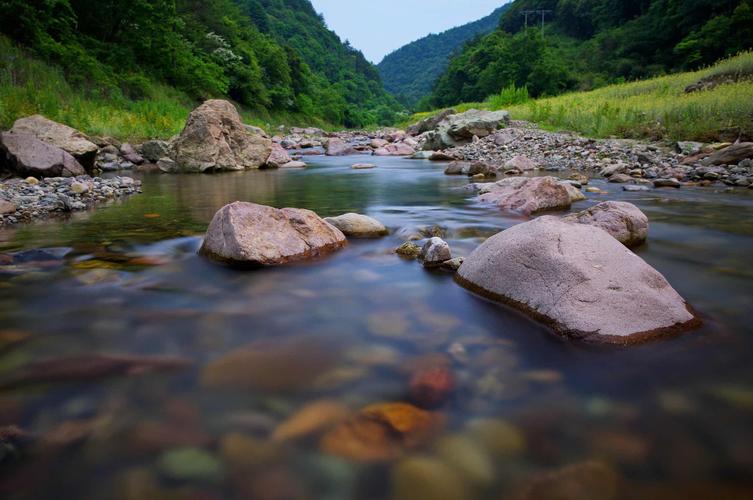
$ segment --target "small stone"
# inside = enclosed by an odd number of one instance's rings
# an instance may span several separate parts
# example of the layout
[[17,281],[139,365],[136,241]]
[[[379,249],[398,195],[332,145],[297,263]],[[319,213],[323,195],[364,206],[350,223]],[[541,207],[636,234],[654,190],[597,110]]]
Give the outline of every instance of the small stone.
[[464,257],[458,257],[446,261],[442,263],[442,268],[454,272],[458,270],[464,261]]
[[524,434],[516,427],[507,421],[491,419],[480,419],[471,421],[467,428],[467,433],[475,440],[478,445],[483,447],[494,456],[509,456],[522,454],[526,449],[526,440]]
[[612,500],[616,498],[620,479],[616,471],[607,465],[599,462],[586,462],[568,466],[540,476],[530,482],[519,497],[522,500],[578,500],[587,499]]
[[376,168],[376,164],[362,163],[355,163],[357,164],[353,164],[351,168],[357,170],[372,169]]
[[16,205],[8,201],[7,201],[0,199],[0,216],[2,215],[6,215],[15,213],[17,209]]
[[630,192],[646,192],[651,190],[648,186],[638,185],[626,185],[622,187],[623,191]]
[[437,237],[433,237],[424,245],[421,251],[421,259],[422,257],[424,267],[430,268],[434,267],[438,267],[448,260],[453,259],[449,245],[443,240]]
[[80,182],[73,182],[71,185],[71,191],[76,194],[83,194],[89,192],[89,187],[87,184]]
[[40,181],[37,178],[33,177],[27,177],[24,182],[30,185],[38,185]]
[[676,179],[670,178],[668,179],[658,179],[654,180],[654,186],[658,188],[665,187],[680,188],[682,184]]

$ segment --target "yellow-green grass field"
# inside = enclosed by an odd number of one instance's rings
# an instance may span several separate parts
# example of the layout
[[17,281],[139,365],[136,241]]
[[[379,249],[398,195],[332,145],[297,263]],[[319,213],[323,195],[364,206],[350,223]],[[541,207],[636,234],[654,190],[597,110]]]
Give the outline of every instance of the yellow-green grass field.
[[[586,92],[578,92],[506,106],[494,95],[482,103],[466,103],[454,107],[458,112],[473,108],[494,110],[504,108],[510,111],[512,119],[531,121],[546,129],[574,131],[592,137],[611,137],[711,141],[733,138],[737,135],[753,136],[753,52],[746,52],[699,71],[682,73],[635,82],[613,85]],[[704,78],[733,76],[737,83],[722,84],[710,90],[686,93],[684,88]],[[413,115],[411,122],[419,120],[436,112]]]

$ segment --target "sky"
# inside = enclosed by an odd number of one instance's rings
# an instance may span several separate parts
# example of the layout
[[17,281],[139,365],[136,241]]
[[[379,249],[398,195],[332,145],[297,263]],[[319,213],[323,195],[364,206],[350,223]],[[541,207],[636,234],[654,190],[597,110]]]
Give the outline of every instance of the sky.
[[352,46],[362,51],[368,60],[378,64],[385,55],[406,44],[432,33],[439,33],[451,28],[474,21],[486,16],[510,0],[310,0],[317,12],[322,13],[329,28],[336,32],[344,40],[349,40]]

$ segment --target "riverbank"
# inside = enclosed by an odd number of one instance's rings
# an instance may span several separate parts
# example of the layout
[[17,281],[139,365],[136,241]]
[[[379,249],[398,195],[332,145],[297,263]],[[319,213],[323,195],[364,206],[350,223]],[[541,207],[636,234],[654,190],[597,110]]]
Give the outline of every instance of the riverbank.
[[[512,89],[503,90],[500,95],[490,96],[485,102],[460,104],[453,108],[461,112],[472,108],[490,110],[507,109],[513,119],[531,121],[546,129],[571,131],[593,138],[617,137],[650,140],[717,142],[753,139],[753,52],[745,52],[699,71],[680,73],[647,80],[613,85],[586,92],[576,92],[554,97],[533,100]],[[415,115],[400,126],[405,126],[439,112],[439,110]]]

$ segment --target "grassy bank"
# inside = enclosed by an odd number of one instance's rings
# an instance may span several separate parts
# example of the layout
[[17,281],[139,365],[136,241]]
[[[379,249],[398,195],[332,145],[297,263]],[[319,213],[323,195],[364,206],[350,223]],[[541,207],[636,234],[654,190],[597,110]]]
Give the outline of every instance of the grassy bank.
[[[180,132],[191,109],[198,104],[185,95],[167,86],[151,82],[146,87],[146,98],[132,101],[121,95],[103,95],[98,88],[75,88],[69,84],[60,69],[36,59],[10,42],[7,38],[0,36],[0,130],[8,130],[16,119],[38,113],[83,131],[88,134],[114,137],[120,140],[136,141],[152,138],[168,138]],[[271,115],[267,113],[240,109],[246,123],[266,128],[276,128],[279,124],[296,125],[300,124],[330,128],[325,122],[311,123],[311,119],[303,119],[294,115]]]
[[[700,71],[676,74],[637,82],[614,85],[587,92],[572,93],[550,98],[521,101],[521,94],[507,89],[498,96],[492,96],[483,103],[467,103],[454,107],[458,112],[473,108],[495,110],[504,108],[509,110],[513,119],[532,121],[547,129],[574,131],[588,136],[711,141],[738,135],[753,136],[753,52],[746,52]],[[683,89],[705,78],[725,78],[730,76],[739,80],[735,83],[723,84],[712,89],[686,94]],[[413,121],[419,120],[434,113],[414,114]]]

